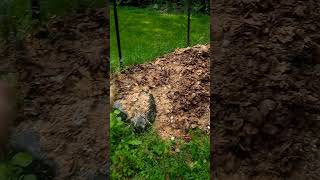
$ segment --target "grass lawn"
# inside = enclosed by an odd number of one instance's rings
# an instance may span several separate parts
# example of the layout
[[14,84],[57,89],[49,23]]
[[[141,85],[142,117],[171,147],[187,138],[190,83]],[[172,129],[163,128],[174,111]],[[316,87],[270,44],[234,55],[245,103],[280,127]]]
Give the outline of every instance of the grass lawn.
[[135,133],[130,125],[126,123],[117,115],[116,111],[111,112],[110,121],[110,138],[111,146],[110,151],[111,167],[110,167],[112,179],[131,179],[142,180],[147,179],[153,180],[176,179],[190,179],[203,180],[210,179],[209,159],[210,147],[209,136],[197,130],[191,132],[192,141],[188,142],[185,142],[177,140],[164,141],[160,139],[153,129],[143,133]]
[[[154,59],[179,47],[186,47],[187,19],[186,14],[177,13],[175,14],[162,12],[154,10],[129,7],[124,7],[118,6],[119,25],[120,33],[122,54],[125,66],[140,64]],[[210,17],[206,15],[198,15],[192,15],[191,20],[191,33],[190,37],[191,45],[209,43],[210,37],[209,31],[210,25]],[[110,25],[111,29],[110,36],[111,37],[110,44],[111,51],[110,55],[111,59],[111,70],[114,71],[119,68],[115,29],[114,24],[113,7],[110,7]]]

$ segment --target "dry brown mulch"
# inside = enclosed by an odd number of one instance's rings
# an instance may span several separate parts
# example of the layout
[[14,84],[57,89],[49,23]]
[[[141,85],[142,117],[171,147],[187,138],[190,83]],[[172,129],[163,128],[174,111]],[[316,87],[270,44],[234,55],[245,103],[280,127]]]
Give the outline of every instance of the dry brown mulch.
[[128,69],[114,77],[119,90],[119,96],[126,105],[135,99],[135,94],[138,95],[141,91],[146,91],[153,94],[156,102],[157,112],[157,116],[155,122],[155,128],[161,137],[165,139],[173,137],[186,137],[189,129],[198,128],[208,132],[209,122],[209,51],[209,46],[200,45],[190,48],[178,49],[174,52],[157,59],[151,63],[136,66]]

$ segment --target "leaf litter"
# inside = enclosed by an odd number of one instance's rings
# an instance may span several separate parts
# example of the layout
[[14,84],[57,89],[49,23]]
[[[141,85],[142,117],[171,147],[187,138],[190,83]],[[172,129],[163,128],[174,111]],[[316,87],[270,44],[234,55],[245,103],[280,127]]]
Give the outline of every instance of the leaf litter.
[[[150,63],[135,66],[131,67],[120,73],[116,74],[112,79],[118,88],[119,93],[118,97],[123,102],[124,106],[132,106],[139,96],[135,96],[144,91],[152,94],[155,99],[157,110],[156,121],[155,119],[154,126],[159,135],[164,139],[169,139],[175,137],[181,138],[186,137],[190,129],[199,128],[208,133],[209,129],[209,73],[209,45],[197,45],[193,47],[177,49],[172,53],[163,56]],[[134,114],[134,108],[128,108],[128,114]]]

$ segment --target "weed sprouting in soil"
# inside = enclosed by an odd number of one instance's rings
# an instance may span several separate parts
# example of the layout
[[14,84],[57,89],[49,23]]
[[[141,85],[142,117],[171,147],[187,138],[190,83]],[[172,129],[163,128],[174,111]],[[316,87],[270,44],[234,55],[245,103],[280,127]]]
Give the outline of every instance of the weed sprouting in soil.
[[53,179],[54,175],[53,167],[47,164],[42,161],[35,158],[30,154],[25,152],[21,152],[11,151],[11,152],[7,154],[6,158],[1,160],[0,163],[0,179],[3,180],[49,180]]

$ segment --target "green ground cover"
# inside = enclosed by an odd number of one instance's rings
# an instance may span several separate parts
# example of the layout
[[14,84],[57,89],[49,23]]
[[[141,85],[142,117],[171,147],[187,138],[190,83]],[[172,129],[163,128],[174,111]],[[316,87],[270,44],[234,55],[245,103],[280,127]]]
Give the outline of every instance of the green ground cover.
[[152,180],[175,179],[195,179],[204,180],[209,179],[210,171],[209,166],[210,144],[208,135],[198,130],[190,131],[192,141],[188,142],[176,139],[166,141],[161,139],[151,127],[148,132],[138,133],[134,131],[132,127],[121,119],[115,109],[110,116],[110,142],[111,175],[112,179],[135,179],[139,180],[148,179]]

